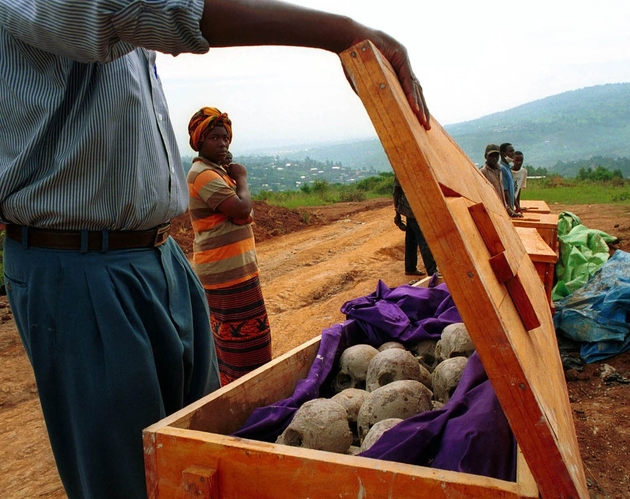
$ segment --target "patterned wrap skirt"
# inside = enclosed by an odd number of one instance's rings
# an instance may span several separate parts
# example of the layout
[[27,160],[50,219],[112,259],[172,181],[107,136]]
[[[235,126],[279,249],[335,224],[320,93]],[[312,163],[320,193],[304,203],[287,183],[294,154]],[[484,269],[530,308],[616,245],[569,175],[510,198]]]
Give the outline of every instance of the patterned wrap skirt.
[[206,289],[206,296],[210,309],[210,323],[214,337],[222,387],[271,360],[271,336],[268,318],[260,284],[259,277],[256,276],[246,281],[223,289]]

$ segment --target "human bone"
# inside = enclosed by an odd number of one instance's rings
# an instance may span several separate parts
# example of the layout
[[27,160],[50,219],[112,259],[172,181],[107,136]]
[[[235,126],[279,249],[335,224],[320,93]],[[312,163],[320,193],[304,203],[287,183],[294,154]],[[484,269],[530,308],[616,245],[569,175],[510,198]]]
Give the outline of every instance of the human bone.
[[282,434],[277,439],[275,443],[298,447],[341,453],[346,453],[353,442],[353,437],[348,423],[346,409],[340,404],[330,399],[319,398],[305,402],[295,414],[292,421]]
[[366,344],[358,344],[349,347],[342,352],[339,362],[339,370],[332,384],[333,390],[337,393],[349,388],[365,388],[365,382],[368,365],[372,359],[379,351],[375,348]]
[[359,454],[361,452],[361,448],[359,446],[355,445],[351,445],[348,449],[346,453],[346,454],[354,456]]
[[394,348],[401,349],[405,349],[404,345],[398,342],[394,341],[390,341],[382,344],[378,349],[379,352],[387,349]]
[[378,388],[394,381],[409,379],[419,381],[420,375],[420,367],[418,362],[414,356],[407,350],[395,349],[387,349],[378,353],[373,357],[368,366],[366,380],[366,391],[371,392]]
[[373,425],[379,421],[390,418],[398,418],[405,419],[413,415],[421,413],[431,409],[432,392],[420,382],[415,380],[398,380],[385,385],[369,393],[359,412],[357,423],[359,437],[362,442]]
[[354,388],[350,388],[342,391],[333,396],[331,399],[332,400],[342,405],[346,409],[349,422],[356,422],[357,420],[358,413],[368,394],[369,393],[365,390]]
[[436,400],[446,403],[450,398],[455,390],[460,380],[468,360],[468,358],[459,356],[444,360],[436,367],[432,374],[433,380],[433,390]]
[[435,354],[439,361],[458,356],[470,357],[474,351],[475,347],[464,323],[455,323],[449,325],[444,328],[441,335],[441,339],[436,343]]
[[404,419],[398,418],[390,418],[379,421],[374,424],[365,437],[361,445],[360,450],[362,452],[368,450],[386,431],[390,429],[403,420]]
[[418,380],[430,389],[432,390],[432,382],[433,382],[431,373],[429,371],[426,367],[418,362],[419,370],[419,375]]
[[360,445],[360,441],[358,436],[357,423],[358,412],[359,412],[361,406],[367,397],[368,392],[364,390],[355,388],[349,388],[333,396],[331,399],[345,407],[347,414],[350,429],[353,436],[353,445]]
[[420,342],[411,349],[412,352],[420,364],[426,368],[429,372],[433,372],[438,363],[435,352],[437,340],[428,339]]

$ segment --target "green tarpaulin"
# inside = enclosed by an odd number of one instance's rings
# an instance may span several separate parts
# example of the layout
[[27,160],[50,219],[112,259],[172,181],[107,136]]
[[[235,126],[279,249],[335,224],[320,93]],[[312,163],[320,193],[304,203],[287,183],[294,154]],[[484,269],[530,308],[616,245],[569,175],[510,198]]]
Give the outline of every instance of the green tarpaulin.
[[560,252],[559,259],[556,265],[556,273],[557,281],[552,291],[552,298],[554,302],[563,299],[585,285],[595,272],[602,267],[609,257],[609,250],[608,243],[616,242],[617,238],[596,229],[590,229],[584,226],[575,214],[566,211],[559,214],[558,229],[558,236]]

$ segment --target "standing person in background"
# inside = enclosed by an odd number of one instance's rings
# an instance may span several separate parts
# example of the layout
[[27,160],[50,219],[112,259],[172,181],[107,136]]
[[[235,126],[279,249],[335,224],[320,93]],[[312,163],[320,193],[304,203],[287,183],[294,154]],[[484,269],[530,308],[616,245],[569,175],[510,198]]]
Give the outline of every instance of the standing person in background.
[[514,151],[514,147],[509,143],[504,143],[500,145],[500,168],[502,173],[503,183],[503,189],[505,192],[505,200],[508,206],[514,211],[514,184],[511,167],[510,163],[513,161]]
[[527,185],[527,177],[528,173],[526,168],[523,167],[524,157],[523,153],[520,151],[515,151],[513,160],[512,173],[514,183],[515,211],[520,214],[524,211],[521,207],[520,202],[521,192]]
[[228,116],[215,108],[204,107],[193,115],[188,126],[191,148],[200,154],[193,161],[187,177],[190,198],[189,209],[195,236],[193,251],[193,266],[204,288],[210,309],[210,322],[216,346],[222,385],[226,385],[271,360],[271,336],[268,318],[260,284],[252,222],[252,201],[247,182],[245,166],[226,160],[232,137],[232,123]]
[[186,180],[156,65],[155,50],[174,55],[185,53],[205,54],[211,47],[282,45],[312,47],[339,53],[369,38],[391,63],[418,121],[429,129],[429,113],[404,47],[390,36],[344,17],[271,0],[162,0],[96,0],[71,2],[62,0],[0,1],[0,100],[4,109],[0,127],[0,222],[7,224],[4,265],[7,293],[20,335],[34,370],[39,395],[57,467],[69,499],[141,499],[146,497],[142,429],[219,387],[218,370],[204,291],[178,244],[168,236],[170,220],[186,211],[188,199]]
[[[418,257],[418,248],[420,252],[427,274],[432,275],[437,272],[437,266],[431,251],[422,232],[405,195],[396,177],[394,177],[394,184],[393,197],[396,214],[394,220],[395,223],[400,229],[405,231],[405,274],[409,276],[423,276],[425,273],[417,269]],[[402,221],[401,215],[406,217],[406,222]]]
[[500,147],[494,144],[487,144],[484,155],[486,160],[485,165],[479,170],[490,183],[499,197],[507,212],[510,217],[522,217],[523,215],[516,212],[508,206],[505,197],[504,183],[503,179],[502,170],[499,164],[500,156]]

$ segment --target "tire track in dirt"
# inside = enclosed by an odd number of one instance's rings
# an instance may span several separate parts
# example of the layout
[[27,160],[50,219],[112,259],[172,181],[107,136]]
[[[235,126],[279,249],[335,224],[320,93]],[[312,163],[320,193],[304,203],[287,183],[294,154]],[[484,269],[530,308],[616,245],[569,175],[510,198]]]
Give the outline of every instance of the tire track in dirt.
[[328,225],[283,236],[281,242],[269,240],[257,245],[263,292],[270,317],[274,357],[281,354],[320,334],[323,329],[345,320],[339,309],[346,301],[372,293],[380,279],[393,288],[410,280],[404,273],[404,234],[392,223],[393,213],[391,206],[351,215]]

